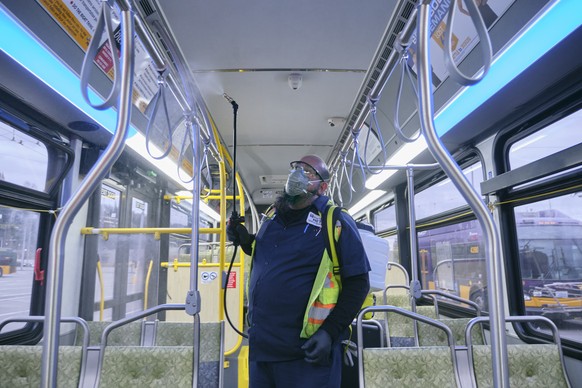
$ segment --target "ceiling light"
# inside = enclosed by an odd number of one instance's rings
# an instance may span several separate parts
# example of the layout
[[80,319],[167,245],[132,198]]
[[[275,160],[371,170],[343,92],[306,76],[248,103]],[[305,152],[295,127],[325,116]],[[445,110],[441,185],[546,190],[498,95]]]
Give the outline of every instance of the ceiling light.
[[351,208],[348,211],[350,215],[355,216],[359,212],[375,201],[379,198],[387,193],[386,191],[382,190],[372,190]]
[[[386,165],[397,166],[404,166],[412,160],[427,148],[426,140],[422,136],[412,143],[407,143],[396,152],[386,163]],[[366,182],[365,187],[368,189],[374,189],[376,188],[399,170],[393,169],[388,170],[384,170],[376,175],[372,175]]]

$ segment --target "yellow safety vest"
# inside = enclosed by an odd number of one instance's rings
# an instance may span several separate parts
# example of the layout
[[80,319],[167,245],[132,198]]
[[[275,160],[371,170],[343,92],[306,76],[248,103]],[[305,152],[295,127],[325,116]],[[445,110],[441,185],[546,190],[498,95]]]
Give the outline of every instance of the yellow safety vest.
[[[303,326],[300,338],[309,338],[320,328],[324,321],[331,312],[335,306],[342,288],[339,262],[336,247],[342,228],[341,222],[338,217],[334,217],[334,213],[337,207],[330,201],[326,208],[326,216],[327,244],[310,296],[304,317]],[[362,308],[373,305],[375,305],[375,297],[370,292],[363,303]],[[371,319],[374,313],[366,313],[364,319]],[[342,207],[341,211],[346,211]]]
[[302,330],[300,336],[302,338],[309,338],[320,328],[324,321],[336,305],[341,289],[341,277],[339,273],[339,264],[335,244],[338,240],[341,232],[341,223],[338,219],[333,226],[333,213],[336,206],[328,203],[326,210],[326,219],[321,221],[326,223],[327,236],[331,257],[328,253],[328,249],[325,249],[312,289],[304,316]]

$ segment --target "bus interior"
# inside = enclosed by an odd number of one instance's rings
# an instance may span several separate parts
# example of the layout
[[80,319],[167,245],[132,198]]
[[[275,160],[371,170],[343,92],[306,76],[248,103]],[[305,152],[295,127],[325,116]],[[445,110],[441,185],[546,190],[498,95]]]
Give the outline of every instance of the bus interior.
[[[248,341],[240,334],[246,331],[247,284],[251,258],[227,240],[226,225],[230,217],[242,217],[250,233],[258,232],[263,214],[284,191],[291,163],[306,155],[320,155],[331,172],[327,195],[357,221],[371,224],[376,236],[387,241],[385,289],[375,293],[375,306],[363,309],[353,322],[354,362],[344,370],[342,388],[398,386],[398,376],[409,375],[411,387],[582,386],[582,4],[577,0],[377,0],[315,1],[0,0],[0,354],[0,386],[84,387],[147,386],[248,387]],[[445,380],[430,377],[447,373],[438,361],[422,364],[436,346],[452,364]],[[449,345],[427,345],[426,327],[444,331]],[[403,348],[410,349],[408,367],[395,369]],[[463,333],[453,338],[449,329],[463,321]],[[395,316],[409,324],[400,332]],[[484,332],[481,340],[471,334],[474,327]]]

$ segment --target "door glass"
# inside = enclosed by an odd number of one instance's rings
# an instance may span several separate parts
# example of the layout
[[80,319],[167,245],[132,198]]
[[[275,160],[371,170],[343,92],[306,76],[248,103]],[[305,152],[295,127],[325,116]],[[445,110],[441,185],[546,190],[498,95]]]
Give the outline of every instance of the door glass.
[[[34,279],[35,254],[37,249],[38,234],[40,217],[39,213],[15,208],[0,207],[0,321],[13,317],[21,317],[30,315],[31,296]],[[23,324],[14,324],[3,330],[3,332],[23,326]]]
[[[157,258],[153,235],[149,234],[129,234],[129,256],[127,276],[127,295],[140,294],[140,298],[129,305],[126,315],[143,310],[143,296],[146,274],[147,274],[150,262]],[[136,198],[132,198],[130,228],[143,228],[148,227],[148,203]]]
[[[96,272],[95,302],[98,303],[103,299],[104,302],[113,299],[114,291],[116,262],[118,249],[121,235],[115,234],[110,234],[107,239],[100,238],[98,245],[98,254],[101,270]],[[120,215],[121,191],[103,184],[101,191],[101,201],[99,221],[99,227],[104,228],[119,228]]]

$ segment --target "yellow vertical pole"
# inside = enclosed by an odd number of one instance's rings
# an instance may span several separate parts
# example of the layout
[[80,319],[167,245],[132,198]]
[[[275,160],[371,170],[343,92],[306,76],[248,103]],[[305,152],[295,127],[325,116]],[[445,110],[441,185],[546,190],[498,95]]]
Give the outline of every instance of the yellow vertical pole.
[[144,294],[144,310],[148,309],[147,308],[148,302],[148,295],[149,283],[153,265],[153,260],[150,260],[150,261],[145,281]]
[[101,260],[97,261],[97,270],[100,286],[100,301],[99,320],[103,322],[104,306],[104,285],[102,269],[100,261]]
[[220,293],[219,298],[219,320],[224,320],[224,293],[225,291],[222,287],[224,281],[223,276],[225,266],[226,234],[226,171],[224,161],[224,159],[219,162],[220,184],[220,219],[221,224],[220,239],[219,262],[219,272],[218,276]]

